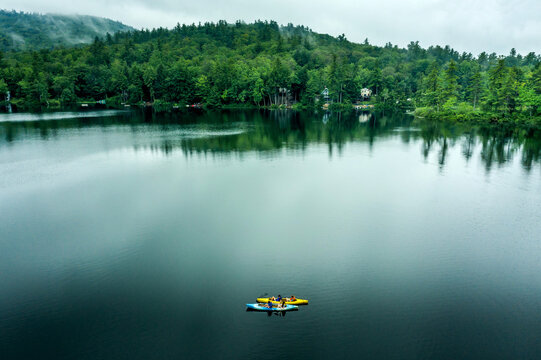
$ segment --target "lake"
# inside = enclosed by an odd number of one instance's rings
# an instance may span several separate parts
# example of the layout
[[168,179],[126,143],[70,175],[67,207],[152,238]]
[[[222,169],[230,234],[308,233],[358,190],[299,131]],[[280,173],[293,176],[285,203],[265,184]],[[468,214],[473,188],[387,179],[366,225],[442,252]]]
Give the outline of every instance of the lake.
[[[541,355],[541,135],[531,130],[506,130],[427,122],[403,114],[258,111],[193,112],[159,115],[141,111],[93,111],[0,115],[0,359],[321,359],[325,358],[370,359],[538,359]],[[306,297],[311,304],[283,315],[246,311],[246,304],[265,294]]]

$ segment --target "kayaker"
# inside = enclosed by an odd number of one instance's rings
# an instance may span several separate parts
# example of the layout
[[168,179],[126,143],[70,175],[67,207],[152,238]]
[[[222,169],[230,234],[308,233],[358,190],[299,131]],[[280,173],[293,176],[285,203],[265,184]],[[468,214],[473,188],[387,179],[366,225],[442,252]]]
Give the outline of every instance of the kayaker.
[[281,307],[284,308],[287,306],[286,303],[285,299],[282,299],[281,303]]
[[296,301],[296,299],[294,295],[291,295],[290,300],[291,301]]
[[281,301],[282,299],[281,295],[279,294],[277,298],[276,297],[276,301]]
[[272,302],[269,298],[268,304],[267,302],[267,307],[270,308],[274,307],[273,306]]

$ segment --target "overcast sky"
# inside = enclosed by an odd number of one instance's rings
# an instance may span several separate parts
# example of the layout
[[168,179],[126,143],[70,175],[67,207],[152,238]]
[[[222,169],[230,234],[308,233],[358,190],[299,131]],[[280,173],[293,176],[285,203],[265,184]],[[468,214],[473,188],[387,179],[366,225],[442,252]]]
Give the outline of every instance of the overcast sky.
[[85,1],[63,0],[22,0],[14,1],[0,0],[0,8],[46,13],[74,13],[101,16],[120,21],[137,28],[172,27],[177,23],[186,23],[225,20],[232,22],[236,20],[251,22],[257,19],[274,20],[281,24],[291,23],[308,26],[315,31],[336,36],[343,32],[350,41],[361,42],[367,37],[372,44],[383,45],[389,41],[402,47],[413,40],[419,40],[422,46],[449,44],[458,51],[468,51],[476,55],[482,51],[495,52],[506,55],[513,46],[522,54],[534,51],[541,54],[541,0],[356,0],[309,0],[227,0],[223,1],[203,0],[101,0]]

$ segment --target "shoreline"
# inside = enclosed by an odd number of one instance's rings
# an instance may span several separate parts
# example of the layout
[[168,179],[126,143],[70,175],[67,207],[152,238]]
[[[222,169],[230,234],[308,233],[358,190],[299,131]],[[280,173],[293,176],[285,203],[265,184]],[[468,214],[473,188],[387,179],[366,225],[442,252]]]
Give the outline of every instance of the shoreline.
[[[51,101],[51,105],[47,107],[30,106],[12,101],[13,113],[23,112],[34,113],[75,110],[81,111],[95,109],[112,109],[121,110],[136,109],[143,110],[148,109],[156,113],[167,113],[191,111],[259,110],[321,111],[336,112],[364,111],[362,112],[379,111],[403,112],[416,118],[437,123],[445,122],[485,126],[493,126],[505,128],[514,127],[525,129],[541,130],[541,117],[527,116],[521,113],[503,115],[498,113],[479,111],[480,110],[463,112],[454,110],[443,110],[437,111],[433,108],[419,107],[413,109],[398,107],[385,107],[380,104],[353,104],[349,103],[312,106],[298,103],[290,105],[283,105],[259,106],[251,104],[231,104],[214,107],[204,104],[195,104],[191,105],[159,102],[155,103],[143,102],[131,104],[104,104],[99,102],[87,101],[79,102],[75,104],[63,105],[56,101]],[[9,113],[6,109],[7,103],[3,103],[1,113]]]

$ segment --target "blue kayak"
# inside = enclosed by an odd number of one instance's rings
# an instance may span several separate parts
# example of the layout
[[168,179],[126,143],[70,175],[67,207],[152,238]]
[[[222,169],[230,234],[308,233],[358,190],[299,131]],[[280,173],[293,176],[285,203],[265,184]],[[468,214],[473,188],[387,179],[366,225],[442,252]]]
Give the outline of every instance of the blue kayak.
[[298,310],[298,306],[292,305],[287,305],[284,307],[280,307],[274,306],[270,308],[265,304],[256,303],[254,304],[246,304],[247,308],[255,310],[272,312],[277,311],[285,311]]

